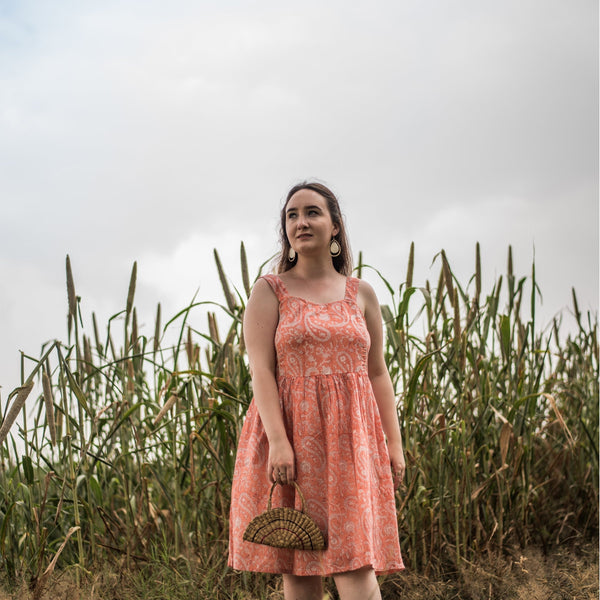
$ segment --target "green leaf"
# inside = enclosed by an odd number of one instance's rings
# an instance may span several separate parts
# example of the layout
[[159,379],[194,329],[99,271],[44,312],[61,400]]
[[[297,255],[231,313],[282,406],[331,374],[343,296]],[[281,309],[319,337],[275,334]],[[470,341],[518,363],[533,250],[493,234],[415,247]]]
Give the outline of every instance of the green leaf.
[[411,415],[419,377],[428,362],[433,356],[441,351],[441,349],[437,349],[422,356],[418,361],[411,375],[408,385],[408,389],[406,397],[406,411],[408,415]]
[[100,506],[102,503],[102,491],[100,486],[95,476],[89,476],[89,482],[90,488],[95,500]]
[[5,546],[5,542],[7,531],[9,519],[15,505],[14,501],[8,508],[4,517],[0,531],[0,548],[4,557],[6,555]]
[[504,356],[507,361],[509,359],[511,346],[510,323],[510,318],[506,315],[500,315],[500,338],[502,350]]
[[87,415],[93,418],[94,416],[90,410],[85,395],[79,386],[68,365],[67,362],[59,351],[61,362],[68,379],[70,389],[71,389],[77,398],[79,402],[85,411]]
[[21,461],[25,478],[28,484],[28,485],[32,485],[34,481],[34,474],[32,461],[30,457],[26,455],[22,455],[22,461]]

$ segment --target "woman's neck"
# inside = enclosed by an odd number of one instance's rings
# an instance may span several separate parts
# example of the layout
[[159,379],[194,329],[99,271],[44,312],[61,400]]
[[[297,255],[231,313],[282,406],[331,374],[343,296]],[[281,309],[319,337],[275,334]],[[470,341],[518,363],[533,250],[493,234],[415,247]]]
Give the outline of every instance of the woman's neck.
[[307,280],[312,279],[324,279],[333,276],[340,275],[336,270],[330,257],[324,258],[298,257],[298,263],[289,271],[293,271],[293,276],[298,278]]

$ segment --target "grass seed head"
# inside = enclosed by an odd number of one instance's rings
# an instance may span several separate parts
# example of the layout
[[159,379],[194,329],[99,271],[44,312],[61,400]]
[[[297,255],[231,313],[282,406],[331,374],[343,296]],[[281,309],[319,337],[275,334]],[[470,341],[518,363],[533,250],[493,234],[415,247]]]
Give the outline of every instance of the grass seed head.
[[242,279],[246,296],[249,297],[251,292],[250,280],[249,279],[247,259],[244,243],[241,241],[240,252],[240,259],[241,265]]
[[178,399],[178,397],[176,394],[172,394],[163,406],[156,417],[153,422],[153,426],[156,427],[158,424],[173,406]]
[[92,356],[90,339],[85,335],[83,336],[84,356],[84,369],[87,374],[91,376],[93,365],[93,360]]
[[161,315],[161,305],[162,304],[158,303],[156,316],[155,329],[153,344],[153,350],[155,354],[160,347],[160,343]]
[[410,247],[408,263],[406,281],[406,287],[408,288],[412,287],[414,267],[414,240]]
[[480,245],[478,241],[476,244],[476,253],[475,276],[476,289],[475,294],[475,301],[479,302],[481,291],[481,266]]
[[454,296],[452,277],[452,273],[444,250],[441,251],[442,260],[442,264],[444,276],[444,279],[448,293],[448,296],[451,302]]
[[229,310],[234,313],[236,307],[236,303],[234,298],[230,290],[225,273],[222,266],[219,255],[216,249],[214,249],[214,256],[219,276],[219,277]]
[[0,445],[4,442],[16,418],[23,407],[34,385],[33,380],[27,382],[22,386],[16,389],[16,395],[0,428]]
[[129,286],[126,305],[126,312],[127,318],[132,311],[135,293],[137,274],[137,261],[135,261],[132,269]]
[[69,314],[73,319],[76,317],[76,302],[77,304],[74,282],[70,260],[69,254],[66,258],[66,271],[67,291]]
[[45,369],[42,375],[42,382],[44,401],[45,401],[46,415],[51,441],[53,448],[56,444],[56,426],[54,412],[54,404],[52,392],[52,387],[50,379]]

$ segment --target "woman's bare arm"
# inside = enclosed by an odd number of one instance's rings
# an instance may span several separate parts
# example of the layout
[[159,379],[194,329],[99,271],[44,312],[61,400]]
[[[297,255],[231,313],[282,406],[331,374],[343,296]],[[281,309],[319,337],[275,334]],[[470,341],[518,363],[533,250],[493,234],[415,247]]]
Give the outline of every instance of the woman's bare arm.
[[365,319],[371,339],[371,345],[368,360],[368,372],[379,410],[383,429],[386,436],[395,485],[399,485],[404,477],[405,465],[402,438],[398,420],[395,394],[383,353],[383,326],[380,306],[374,290],[368,283],[361,281],[359,290],[365,307]]
[[268,283],[264,280],[259,279],[254,286],[246,307],[244,318],[244,338],[248,354],[255,402],[269,443],[268,475],[270,480],[274,481],[277,473],[283,473],[280,479],[285,482],[295,479],[294,453],[286,433],[280,403],[276,379],[276,357],[274,341],[279,315],[279,306],[277,298]]

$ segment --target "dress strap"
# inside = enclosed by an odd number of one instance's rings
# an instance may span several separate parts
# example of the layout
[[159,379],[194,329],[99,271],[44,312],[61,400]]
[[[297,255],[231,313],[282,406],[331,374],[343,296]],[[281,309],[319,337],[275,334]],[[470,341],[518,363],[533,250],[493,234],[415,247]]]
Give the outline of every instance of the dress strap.
[[259,278],[267,281],[273,290],[277,297],[279,301],[288,295],[285,287],[282,281],[277,275],[273,274],[265,274]]
[[360,280],[354,277],[348,276],[347,278],[346,285],[345,300],[347,301],[356,302],[357,296]]

